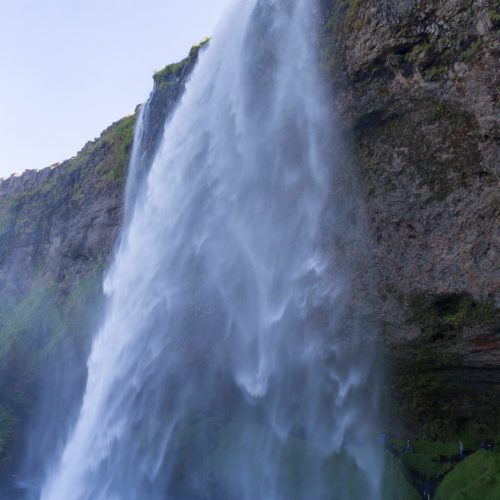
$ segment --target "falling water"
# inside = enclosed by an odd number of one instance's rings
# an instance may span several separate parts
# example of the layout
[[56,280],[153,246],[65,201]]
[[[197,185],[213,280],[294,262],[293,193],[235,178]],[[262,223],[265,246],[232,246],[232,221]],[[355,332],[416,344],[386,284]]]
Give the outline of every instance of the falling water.
[[317,7],[313,0],[245,0],[236,4],[221,23],[208,49],[201,56],[181,103],[166,127],[141,196],[137,199],[104,286],[107,299],[107,316],[95,339],[88,364],[88,381],[79,417],[61,456],[44,484],[42,500],[234,499],[269,500],[377,499],[380,495],[380,456],[373,438],[376,432],[375,389],[369,386],[371,363],[365,351],[370,351],[372,332],[356,319],[351,280],[341,236],[356,234],[356,227],[346,227],[349,192],[336,186],[342,166],[335,159],[334,123],[318,70],[315,42]]

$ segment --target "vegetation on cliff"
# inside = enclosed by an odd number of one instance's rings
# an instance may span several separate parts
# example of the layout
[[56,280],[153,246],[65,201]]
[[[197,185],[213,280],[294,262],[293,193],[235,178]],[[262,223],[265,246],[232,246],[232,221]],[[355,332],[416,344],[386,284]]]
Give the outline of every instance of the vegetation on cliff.
[[[499,2],[434,2],[323,0],[325,16],[322,58],[336,95],[341,126],[353,138],[352,149],[357,155],[359,174],[368,201],[380,287],[379,311],[383,326],[383,343],[392,366],[385,386],[387,421],[395,423],[396,438],[414,438],[414,454],[404,454],[405,441],[395,441],[386,459],[387,498],[418,498],[425,481],[430,480],[439,498],[499,498],[500,461],[496,452],[477,451],[461,461],[457,457],[459,438],[471,452],[477,450],[482,439],[500,439],[499,322],[495,233],[498,221],[498,152],[495,110],[498,48],[494,39],[500,24]],[[92,329],[98,320],[102,273],[111,256],[122,217],[123,193],[136,113],[112,125],[97,139],[87,144],[77,156],[57,166],[3,181],[0,185],[0,471],[5,476],[18,459],[36,400],[37,384],[49,364],[58,363],[64,349],[77,350],[80,361],[85,358]],[[162,125],[183,91],[184,83],[197,58],[201,43],[180,64],[168,66],[154,75],[155,90],[150,100],[148,155],[152,156],[162,134]]]
[[435,496],[436,500],[451,500],[468,499],[495,500],[500,498],[500,454],[488,451],[480,450],[475,453],[456,466],[449,474],[445,476],[438,488]]
[[[27,428],[38,402],[40,388],[52,364],[63,364],[66,351],[76,352],[82,363],[74,369],[79,372],[80,386],[75,388],[75,398],[81,392],[84,376],[84,362],[92,329],[97,317],[103,267],[109,256],[114,241],[90,241],[86,238],[92,231],[92,224],[110,204],[102,201],[107,198],[121,199],[124,188],[126,169],[131,147],[135,115],[124,118],[110,127],[97,139],[89,143],[73,158],[60,165],[3,181],[0,190],[0,281],[2,285],[0,293],[0,476],[7,474],[13,467],[17,467],[27,438]],[[115,228],[106,239],[116,232],[120,220],[116,215],[107,217],[106,223],[114,223]],[[82,214],[86,211],[89,216],[82,222]]]

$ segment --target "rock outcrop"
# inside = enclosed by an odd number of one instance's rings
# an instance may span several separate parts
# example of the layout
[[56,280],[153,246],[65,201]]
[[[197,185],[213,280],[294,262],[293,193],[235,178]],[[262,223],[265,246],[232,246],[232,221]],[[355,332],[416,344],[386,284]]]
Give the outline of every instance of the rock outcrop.
[[498,28],[500,24],[500,5],[498,1],[443,0],[430,1],[375,0],[323,1],[325,15],[323,60],[332,81],[340,121],[352,143],[360,179],[367,199],[380,299],[378,315],[383,325],[382,339],[392,371],[386,386],[390,399],[385,405],[410,432],[433,434],[461,432],[474,422],[486,432],[499,431],[500,407],[500,269],[498,265],[500,253],[499,124],[498,89],[500,70]]

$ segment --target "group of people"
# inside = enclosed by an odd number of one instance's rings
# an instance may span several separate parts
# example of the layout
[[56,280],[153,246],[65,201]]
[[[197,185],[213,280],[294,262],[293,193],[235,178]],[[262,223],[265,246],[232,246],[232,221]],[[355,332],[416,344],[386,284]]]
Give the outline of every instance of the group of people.
[[[494,451],[494,442],[490,440],[488,441],[483,441],[480,445],[480,449],[483,449],[487,451]],[[461,460],[465,457],[464,443],[460,440],[458,443],[458,454]],[[405,453],[414,453],[414,449],[411,440],[407,440],[407,443],[405,449]],[[388,441],[383,442],[387,445]]]

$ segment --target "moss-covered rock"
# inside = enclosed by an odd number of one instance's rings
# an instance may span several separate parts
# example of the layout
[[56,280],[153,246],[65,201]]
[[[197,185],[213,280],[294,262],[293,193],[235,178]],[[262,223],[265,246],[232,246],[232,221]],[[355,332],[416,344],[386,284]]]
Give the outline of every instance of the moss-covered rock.
[[480,450],[464,460],[455,467],[443,480],[439,486],[435,496],[436,500],[497,500],[500,496],[500,454],[488,451]]
[[385,465],[383,481],[383,498],[387,500],[416,500],[422,498],[411,483],[410,476],[398,459],[391,453],[387,452],[385,455]]
[[323,0],[322,62],[332,87],[340,124],[352,139],[352,148],[356,156],[359,181],[366,197],[373,239],[379,298],[378,315],[382,324],[382,342],[388,367],[384,393],[386,419],[403,433],[452,440],[466,432],[499,434],[500,380],[497,374],[500,366],[498,260],[499,247],[498,228],[500,224],[498,114],[498,27],[493,20],[498,2],[376,0],[362,2]]
[[386,469],[384,498],[420,498],[425,489],[430,492],[432,498],[447,500],[452,499],[474,500],[478,498],[497,498],[499,491],[500,484],[498,480],[500,469],[499,454],[492,451],[480,450],[480,443],[474,440],[464,439],[465,455],[460,457],[459,442],[447,442],[424,440],[417,440],[412,442],[412,451],[406,452],[406,440],[391,441],[386,456]]

